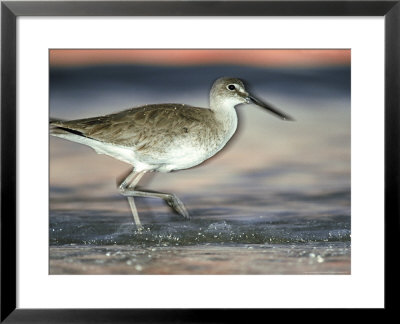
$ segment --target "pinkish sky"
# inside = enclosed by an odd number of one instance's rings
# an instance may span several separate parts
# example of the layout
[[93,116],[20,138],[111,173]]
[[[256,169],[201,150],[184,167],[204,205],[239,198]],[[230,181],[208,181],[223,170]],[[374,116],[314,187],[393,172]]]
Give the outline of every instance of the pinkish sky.
[[351,50],[347,49],[323,50],[156,50],[104,49],[54,49],[50,51],[50,66],[59,66],[93,65],[106,64],[137,64],[160,65],[198,65],[221,64],[251,65],[256,66],[305,66],[350,65],[351,59]]

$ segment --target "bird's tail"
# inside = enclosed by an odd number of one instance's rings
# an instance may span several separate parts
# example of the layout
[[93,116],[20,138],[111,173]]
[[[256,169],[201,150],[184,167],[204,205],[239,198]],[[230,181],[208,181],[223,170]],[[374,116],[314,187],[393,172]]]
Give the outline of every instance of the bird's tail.
[[50,118],[50,123],[49,121],[50,129],[50,135],[64,137],[59,135],[73,134],[81,136],[83,136],[84,135],[80,132],[69,128],[62,122],[65,122],[61,119]]
[[60,127],[63,120],[62,119],[58,119],[50,117],[49,121],[50,129],[50,135],[52,135],[56,136],[60,134],[64,134],[66,133],[65,129],[61,128]]
[[54,118],[50,117],[49,119],[50,125],[53,123],[58,122],[62,122],[63,120],[62,119]]

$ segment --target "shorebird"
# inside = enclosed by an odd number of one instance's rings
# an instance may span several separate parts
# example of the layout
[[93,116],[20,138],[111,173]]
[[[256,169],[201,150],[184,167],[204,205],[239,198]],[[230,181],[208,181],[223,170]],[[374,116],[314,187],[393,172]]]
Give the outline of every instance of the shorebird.
[[238,121],[235,106],[247,103],[253,103],[266,109],[273,114],[283,120],[293,120],[290,116],[249,94],[246,90],[244,84],[240,79],[223,77],[218,79],[214,82],[210,91],[210,99],[209,108],[194,107],[186,104],[156,104],[146,105],[103,116],[68,121],[50,120],[50,134],[58,137],[89,146],[99,154],[105,154],[134,166],[131,173],[119,184],[118,188],[121,194],[127,197],[136,226],[139,230],[143,229],[133,197],[154,197],[163,199],[173,210],[184,217],[189,219],[189,213],[179,198],[174,194],[143,190],[135,188],[144,174],[150,171],[167,172],[194,167],[213,156],[224,147],[236,131]]

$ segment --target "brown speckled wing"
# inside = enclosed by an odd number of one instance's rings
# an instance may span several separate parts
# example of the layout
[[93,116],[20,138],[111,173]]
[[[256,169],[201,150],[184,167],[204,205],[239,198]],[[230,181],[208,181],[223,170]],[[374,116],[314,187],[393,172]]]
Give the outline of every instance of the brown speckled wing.
[[211,118],[212,112],[210,109],[200,108],[179,104],[155,104],[129,109],[121,112],[104,116],[68,121],[60,121],[52,122],[51,125],[75,132],[96,140],[122,146],[133,147],[138,151],[146,151],[146,149],[165,142],[169,140],[173,140],[181,134],[183,135],[194,130],[203,122]]

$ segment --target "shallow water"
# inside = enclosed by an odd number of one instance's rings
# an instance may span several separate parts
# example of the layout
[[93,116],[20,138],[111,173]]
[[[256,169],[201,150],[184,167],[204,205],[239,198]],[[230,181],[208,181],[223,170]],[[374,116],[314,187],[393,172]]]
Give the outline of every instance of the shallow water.
[[[350,108],[349,69],[280,70],[257,69],[242,67],[229,67],[162,69],[131,66],[127,67],[56,70],[51,70],[50,115],[54,117],[77,118],[112,112],[137,104],[168,101],[206,106],[209,83],[215,76],[226,75],[243,76],[258,87],[257,94],[297,119],[294,123],[283,122],[253,106],[238,107],[240,126],[234,138],[224,150],[205,164],[195,168],[167,174],[146,175],[140,185],[146,188],[178,194],[193,218],[188,221],[175,214],[160,200],[148,198],[135,198],[145,230],[137,233],[125,198],[119,195],[116,189],[116,178],[129,171],[129,166],[106,156],[98,155],[89,148],[57,138],[50,138],[50,215],[49,220],[50,274],[350,274],[351,248],[350,129]],[[169,73],[182,76],[182,80],[170,79],[167,83],[159,82]],[[198,74],[191,83],[184,76]]]
[[[156,274],[263,274],[350,273],[350,217],[346,203],[349,197],[349,191],[327,193],[319,197],[303,195],[275,195],[269,198],[240,195],[222,195],[216,199],[204,199],[190,195],[181,196],[192,216],[192,220],[184,220],[159,201],[154,199],[136,199],[144,229],[140,233],[135,228],[127,203],[123,197],[83,199],[79,208],[66,210],[62,207],[69,201],[53,199],[50,220],[50,273],[93,273],[114,274],[133,273]],[[108,208],[100,209],[101,204],[107,204]]]

